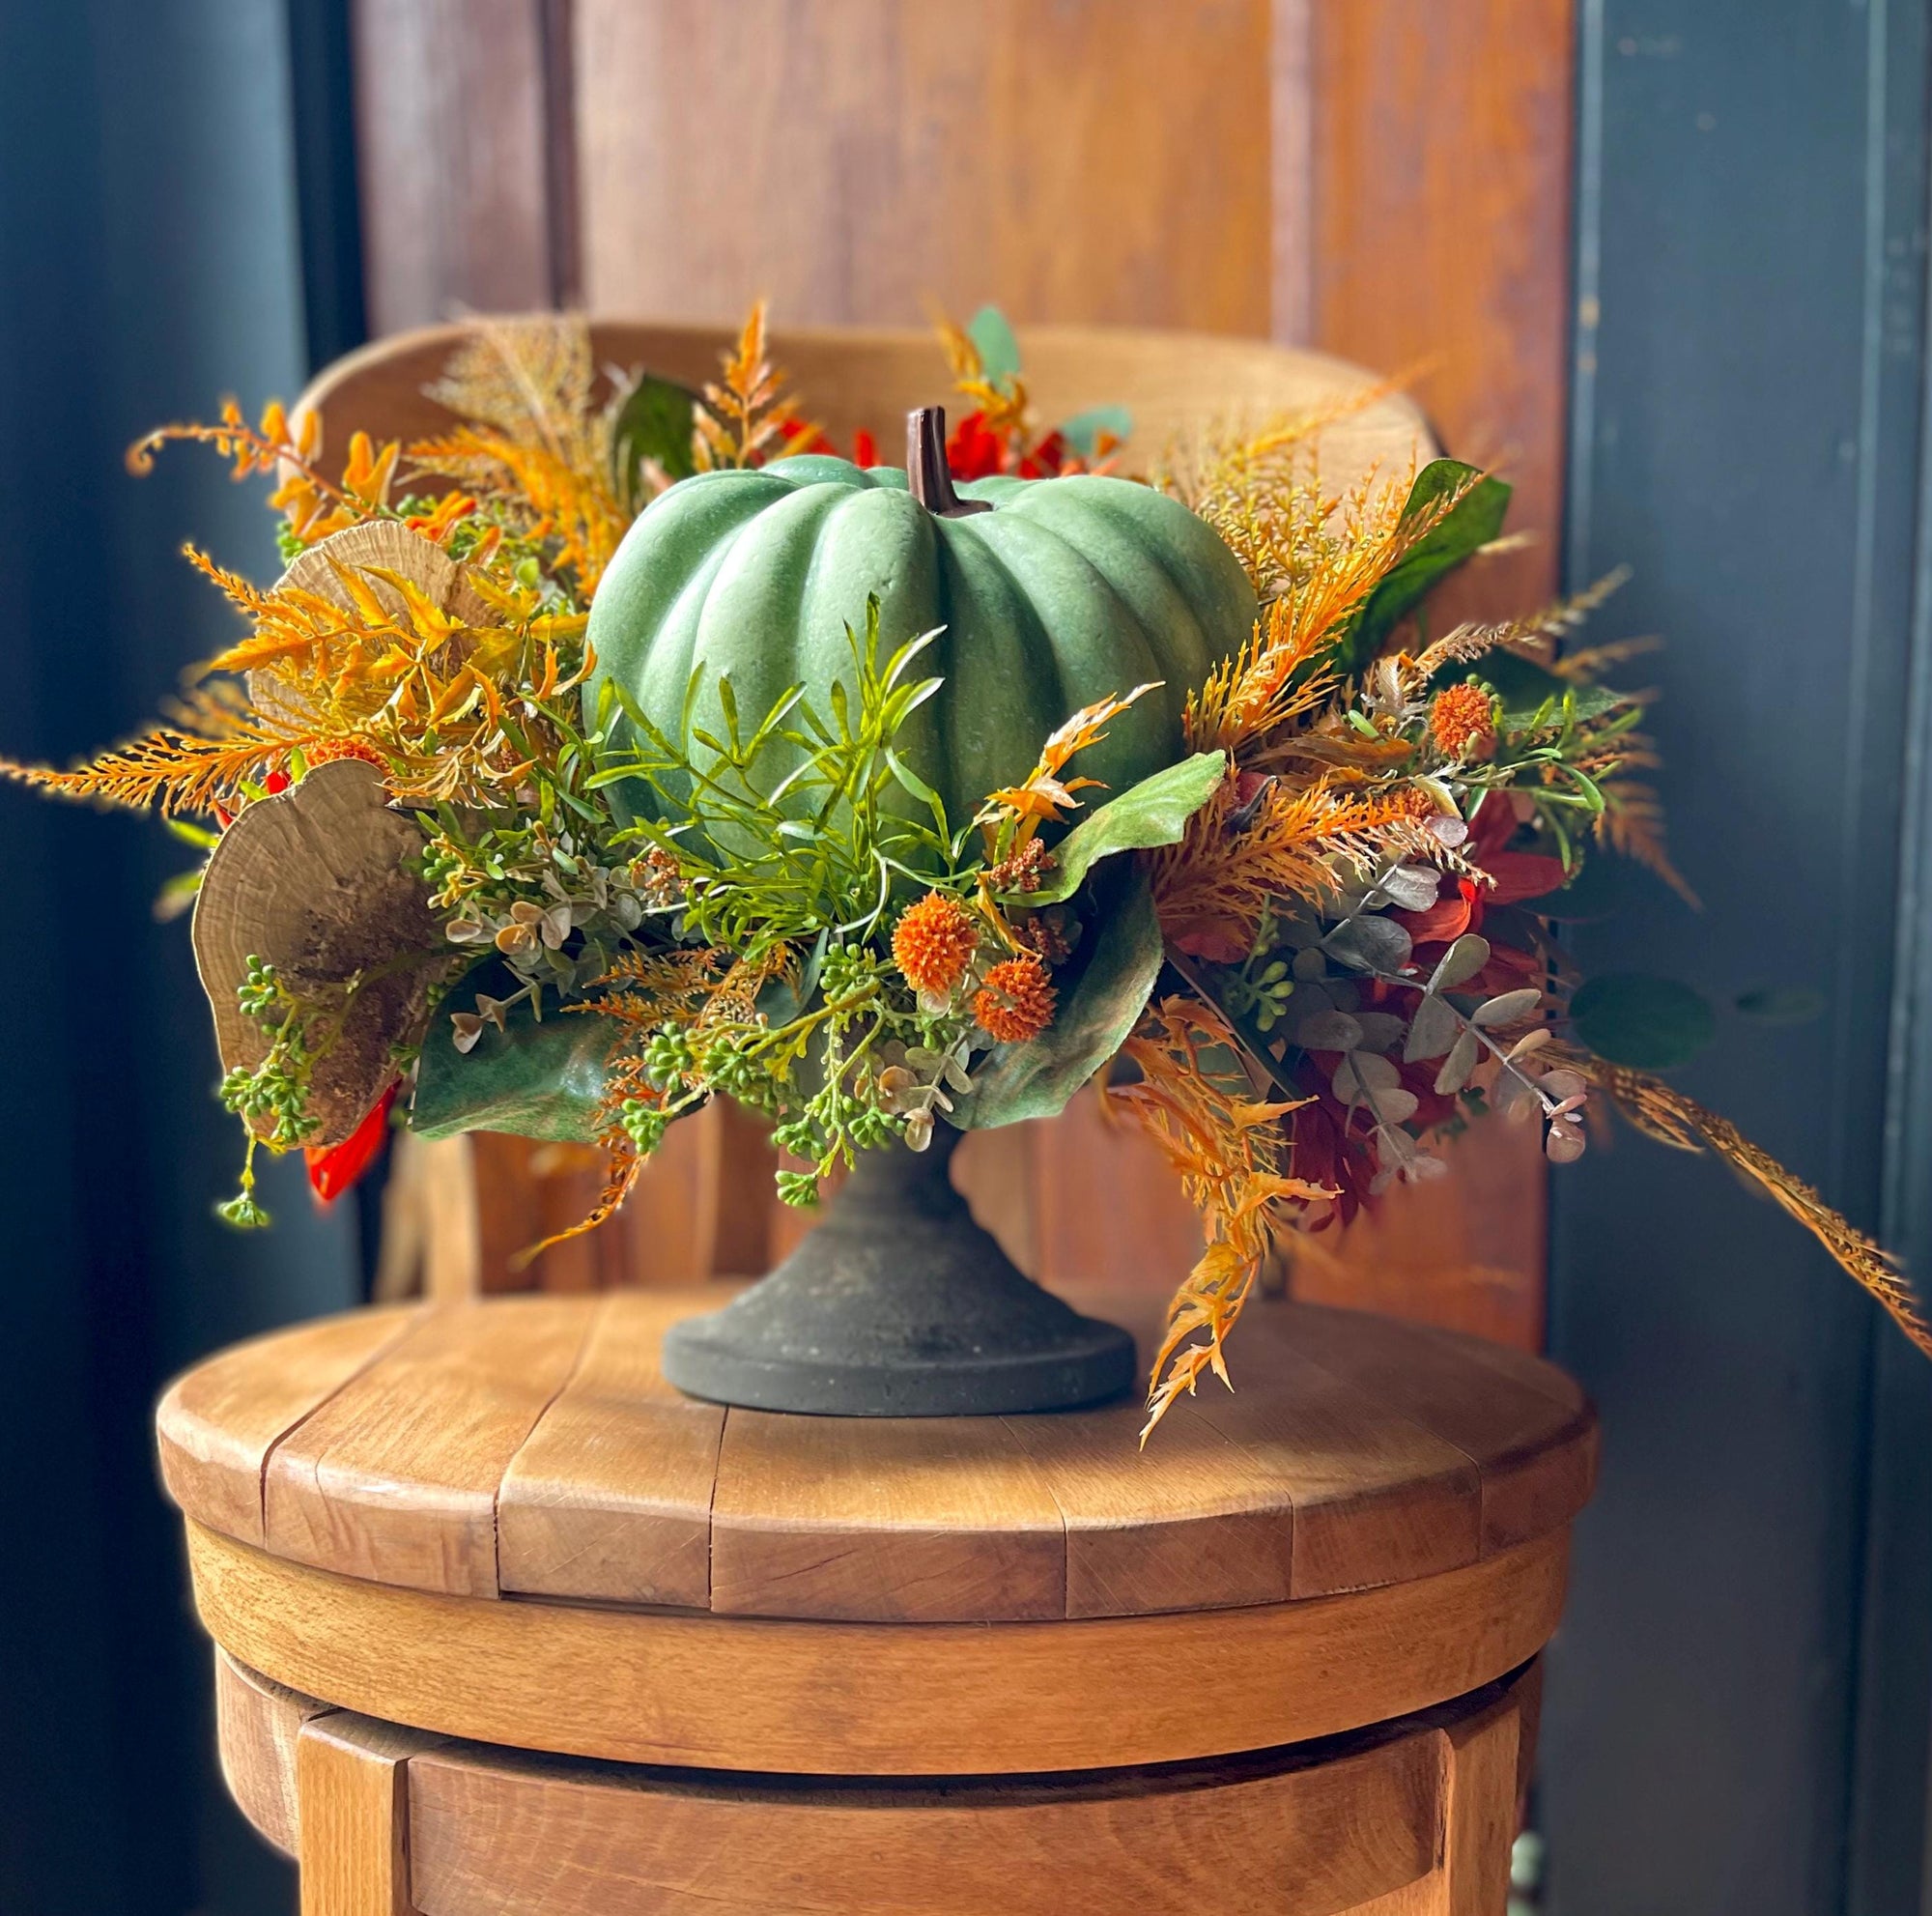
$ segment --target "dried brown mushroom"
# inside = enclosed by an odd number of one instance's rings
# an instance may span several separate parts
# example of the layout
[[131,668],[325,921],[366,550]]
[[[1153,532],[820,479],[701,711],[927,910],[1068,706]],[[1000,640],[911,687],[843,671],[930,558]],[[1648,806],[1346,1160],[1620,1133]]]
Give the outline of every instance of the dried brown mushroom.
[[449,966],[449,954],[421,878],[404,866],[424,844],[415,823],[388,808],[382,774],[362,759],[325,762],[284,792],[249,803],[223,834],[203,877],[192,925],[199,974],[211,999],[223,1070],[259,1067],[270,1045],[261,1025],[241,1012],[236,992],[246,980],[250,956],[273,965],[297,1002],[326,1007],[330,1030],[312,1069],[307,1108],[320,1127],[305,1142],[324,1147],[346,1138],[394,1077],[393,1046],[416,1041],[427,1023],[431,991]]
[[[406,623],[400,593],[384,580],[370,576],[371,567],[408,579],[435,607],[467,625],[491,624],[496,615],[469,579],[468,570],[432,540],[396,520],[378,519],[354,526],[319,541],[297,558],[276,583],[275,591],[294,587],[313,594],[352,614],[356,608],[340,573],[345,569],[356,572],[387,613]],[[298,718],[302,708],[301,695],[267,668],[248,673],[249,698],[258,711]]]

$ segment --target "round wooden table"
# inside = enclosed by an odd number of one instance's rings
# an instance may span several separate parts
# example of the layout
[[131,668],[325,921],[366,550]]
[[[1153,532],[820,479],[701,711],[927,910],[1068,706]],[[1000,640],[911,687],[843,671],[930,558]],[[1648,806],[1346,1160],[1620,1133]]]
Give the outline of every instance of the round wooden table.
[[[304,1916],[783,1916],[1117,1915],[1122,1912],[1500,1916],[1517,1803],[1533,1735],[1537,1655],[1559,1619],[1571,1522],[1592,1487],[1596,1423],[1578,1388],[1547,1363],[1455,1334],[1345,1312],[1259,1303],[1236,1339],[1236,1390],[1209,1383],[1138,1449],[1135,1404],[1047,1416],[870,1421],[727,1411],[678,1396],[660,1378],[655,1352],[668,1323],[718,1301],[717,1287],[357,1312],[236,1347],[179,1379],[158,1412],[162,1472],[186,1520],[197,1608],[216,1644],[223,1767],[243,1812],[301,1863]],[[1148,1301],[1082,1295],[1079,1303],[1151,1334]]]

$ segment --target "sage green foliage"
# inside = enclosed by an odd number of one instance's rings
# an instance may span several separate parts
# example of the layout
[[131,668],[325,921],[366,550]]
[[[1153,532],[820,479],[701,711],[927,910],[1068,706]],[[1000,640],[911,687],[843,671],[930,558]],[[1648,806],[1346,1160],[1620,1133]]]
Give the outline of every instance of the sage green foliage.
[[1462,496],[1446,514],[1382,579],[1348,628],[1331,660],[1344,674],[1361,671],[1379,654],[1394,628],[1441,579],[1500,533],[1512,491],[1509,485],[1459,461],[1438,458],[1417,474],[1404,510],[1410,518],[1461,489]]
[[[777,943],[868,934],[880,925],[892,898],[954,873],[962,858],[972,814],[950,815],[940,798],[905,762],[904,736],[942,686],[936,677],[912,675],[934,643],[928,632],[882,657],[879,601],[867,601],[865,630],[842,629],[847,671],[830,679],[821,706],[798,683],[781,689],[762,717],[748,725],[731,676],[707,683],[702,667],[693,668],[674,733],[666,731],[611,679],[599,695],[596,729],[629,741],[603,754],[589,786],[644,794],[646,807],[629,836],[660,845],[679,861],[685,883],[683,939],[754,958]],[[791,768],[776,786],[765,775],[780,754]],[[715,730],[697,717],[709,704],[719,715]]]
[[[1081,706],[1159,681],[1082,759],[1082,772],[1119,792],[1183,755],[1182,706],[1212,667],[1247,638],[1256,613],[1253,586],[1216,533],[1177,500],[1126,480],[1086,474],[1033,482],[997,477],[958,488],[995,510],[939,519],[913,499],[902,472],[806,454],[752,470],[700,473],[659,496],[631,528],[599,586],[588,628],[598,663],[583,697],[594,714],[609,684],[625,696],[611,737],[614,752],[645,743],[634,712],[663,738],[692,738],[694,770],[706,771],[729,729],[720,686],[728,682],[741,713],[769,713],[795,685],[822,715],[840,684],[848,701],[858,690],[845,628],[856,608],[875,598],[886,634],[937,633],[923,667],[944,680],[943,691],[909,718],[896,748],[909,772],[938,795],[950,823],[971,818],[989,792],[1024,778],[1050,732]],[[774,732],[747,775],[768,794],[798,770],[802,749]],[[611,788],[619,813],[651,815],[659,801],[634,781]],[[792,792],[786,810],[802,817],[800,794]]]
[[1710,1044],[1716,1035],[1716,1014],[1706,997],[1681,981],[1636,973],[1611,973],[1590,979],[1577,989],[1570,1006],[1575,1034],[1592,1052],[1611,1063],[1646,1071],[1665,1071],[1688,1062]]
[[1028,897],[1030,902],[1042,905],[1071,899],[1097,861],[1121,852],[1153,848],[1180,842],[1188,821],[1218,789],[1226,777],[1226,754],[1215,751],[1197,754],[1148,777],[1082,819],[1055,848],[1056,871],[1052,879]]

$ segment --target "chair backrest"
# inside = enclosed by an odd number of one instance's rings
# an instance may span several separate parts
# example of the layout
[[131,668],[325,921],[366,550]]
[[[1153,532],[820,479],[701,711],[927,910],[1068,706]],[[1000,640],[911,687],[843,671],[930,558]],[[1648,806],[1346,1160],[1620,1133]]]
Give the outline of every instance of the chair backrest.
[[[421,1277],[436,1296],[535,1286],[565,1290],[760,1272],[787,1250],[811,1219],[778,1204],[772,1188],[773,1153],[760,1126],[717,1102],[673,1129],[620,1216],[597,1234],[554,1247],[526,1271],[515,1254],[585,1214],[601,1182],[595,1153],[485,1134],[402,1151],[391,1188],[383,1288],[400,1292]],[[1319,443],[1321,483],[1338,493],[1374,468],[1399,478],[1433,443],[1416,406],[1359,369],[1326,356],[1234,337],[1083,327],[1042,327],[1019,332],[1029,392],[1043,421],[1120,403],[1134,416],[1129,451],[1151,462],[1212,426],[1337,408]],[[1023,1266],[1043,1278],[1107,1276],[1146,1265],[1161,1284],[1179,1280],[1198,1251],[1198,1223],[1150,1145],[1106,1124],[1094,1099],[1086,1098],[1061,1122],[975,1136],[959,1156],[959,1179],[982,1220]],[[935,334],[906,329],[823,329],[775,333],[770,346],[814,420],[840,444],[867,429],[892,459],[908,410],[947,398],[952,378]],[[447,430],[452,416],[428,394],[467,329],[450,324],[385,338],[326,368],[299,402],[322,419],[324,457],[340,457],[353,430],[407,441]],[[695,385],[714,376],[734,336],[724,329],[591,320],[598,364],[643,368]]]

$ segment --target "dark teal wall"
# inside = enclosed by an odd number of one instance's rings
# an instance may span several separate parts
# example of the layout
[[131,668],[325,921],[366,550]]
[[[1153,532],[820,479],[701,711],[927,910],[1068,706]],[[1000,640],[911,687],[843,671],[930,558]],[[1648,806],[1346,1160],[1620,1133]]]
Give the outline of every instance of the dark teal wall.
[[[1586,0],[1581,9],[1578,297],[1568,574],[1576,585],[1623,561],[1636,574],[1610,615],[1616,631],[1662,633],[1659,722],[1674,837],[1705,913],[1632,885],[1630,912],[1583,938],[1589,963],[1677,972],[1722,998],[1758,985],[1814,987],[1830,1009],[1814,1023],[1770,1030],[1738,1018],[1683,1080],[1868,1226],[1885,1225],[1927,1270],[1928,1085],[1920,996],[1928,927],[1918,880],[1927,660],[1917,592],[1924,351],[1926,21],[1921,0]],[[1932,1376],[1817,1249],[1719,1170],[1627,1136],[1556,1181],[1552,1347],[1598,1396],[1607,1431],[1603,1489],[1578,1536],[1574,1596],[1552,1661],[1543,1795],[1555,1915],[1908,1916],[1921,1907],[1932,1595],[1925,1559]]]
[[[207,1649],[188,1618],[176,1526],[156,1491],[147,1418],[162,1380],[198,1354],[257,1328],[351,1302],[359,1282],[349,1231],[311,1216],[298,1177],[274,1180],[282,1228],[263,1244],[235,1238],[208,1215],[234,1172],[235,1136],[209,1095],[215,1065],[182,927],[155,927],[146,901],[186,855],[145,821],[57,807],[0,789],[0,894],[9,923],[0,1071],[6,1123],[0,1173],[0,1910],[11,1916],[257,1916],[291,1907],[288,1873],[240,1824],[213,1778]],[[306,371],[288,43],[282,0],[0,0],[0,533],[8,551],[0,608],[0,752],[62,760],[130,730],[230,627],[214,597],[173,556],[188,534],[258,573],[275,560],[258,493],[233,488],[212,456],[180,450],[144,483],[123,472],[123,446],[155,420],[209,413],[222,392],[293,394]]]

